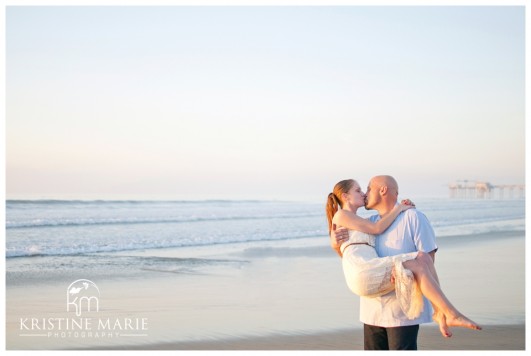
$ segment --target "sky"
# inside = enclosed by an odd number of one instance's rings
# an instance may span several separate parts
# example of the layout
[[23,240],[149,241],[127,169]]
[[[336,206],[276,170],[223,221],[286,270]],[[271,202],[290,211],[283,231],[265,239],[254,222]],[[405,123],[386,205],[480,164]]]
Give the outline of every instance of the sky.
[[293,6],[110,7],[12,6],[6,7],[6,198],[11,199],[258,199],[323,201],[339,179],[355,178],[364,188],[372,176],[389,173],[398,180],[402,197],[448,196],[448,184],[457,180],[488,181],[494,184],[524,184],[525,176],[525,8],[521,6],[395,6]]

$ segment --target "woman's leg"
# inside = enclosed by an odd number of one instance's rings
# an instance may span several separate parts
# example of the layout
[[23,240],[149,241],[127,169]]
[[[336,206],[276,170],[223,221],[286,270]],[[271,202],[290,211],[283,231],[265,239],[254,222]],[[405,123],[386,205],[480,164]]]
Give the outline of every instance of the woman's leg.
[[[443,312],[442,313],[436,305],[432,304],[434,310],[433,317],[439,325],[440,330],[441,334],[445,337],[451,337],[452,334],[448,327],[446,323],[446,318]],[[420,251],[419,252],[416,258],[425,263],[440,289],[440,281],[433,262],[433,258],[427,253]]]
[[423,295],[428,298],[436,310],[436,314],[437,321],[441,326],[441,331],[446,338],[451,335],[444,334],[447,330],[445,325],[452,326],[463,327],[480,330],[480,326],[460,313],[450,302],[444,294],[441,289],[438,282],[438,278],[432,273],[432,269],[434,269],[433,262],[430,256],[425,254],[420,254],[416,259],[403,262],[404,267],[412,271]]
[[433,261],[432,257],[427,253],[420,251],[419,251],[417,256],[417,260],[418,259],[425,263],[426,265],[429,269],[433,277],[439,286],[440,286],[440,281],[437,274]]

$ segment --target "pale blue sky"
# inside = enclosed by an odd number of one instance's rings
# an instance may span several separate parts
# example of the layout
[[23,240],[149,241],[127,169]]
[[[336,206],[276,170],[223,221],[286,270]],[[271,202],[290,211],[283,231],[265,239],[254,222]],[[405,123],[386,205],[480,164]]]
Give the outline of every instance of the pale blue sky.
[[456,179],[486,180],[495,183],[524,183],[525,150],[524,113],[524,7],[176,7],[7,7],[6,14],[7,137],[6,156],[7,197],[202,199],[206,198],[322,200],[338,180],[355,177],[365,187],[371,175],[393,174],[399,181],[403,196],[446,195],[446,185]]

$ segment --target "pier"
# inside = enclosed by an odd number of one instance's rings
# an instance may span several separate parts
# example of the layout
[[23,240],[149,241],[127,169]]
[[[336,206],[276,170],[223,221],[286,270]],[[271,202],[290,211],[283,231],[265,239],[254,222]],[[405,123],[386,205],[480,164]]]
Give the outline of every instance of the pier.
[[525,185],[521,184],[511,184],[495,185],[488,182],[480,181],[462,180],[449,184],[449,192],[450,198],[471,199],[525,199]]

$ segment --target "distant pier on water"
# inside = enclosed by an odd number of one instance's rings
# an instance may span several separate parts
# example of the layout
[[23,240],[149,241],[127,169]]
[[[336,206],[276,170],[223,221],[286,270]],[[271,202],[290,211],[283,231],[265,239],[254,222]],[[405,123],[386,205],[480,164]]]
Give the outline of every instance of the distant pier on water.
[[461,181],[456,181],[448,185],[450,198],[471,199],[525,199],[525,185],[521,184],[512,184],[494,185],[489,182],[468,180],[459,180]]

